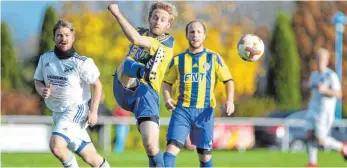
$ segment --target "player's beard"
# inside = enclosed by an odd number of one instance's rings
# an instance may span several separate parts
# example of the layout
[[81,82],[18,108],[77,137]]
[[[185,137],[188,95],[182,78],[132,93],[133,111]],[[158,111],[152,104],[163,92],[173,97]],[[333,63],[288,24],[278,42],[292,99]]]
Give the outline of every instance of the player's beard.
[[156,36],[156,37],[161,35],[164,34],[162,30],[160,30],[156,29],[158,30],[152,29],[150,31],[152,35]]
[[202,47],[203,45],[203,43],[195,44],[192,43],[194,42],[189,41],[189,44],[190,48],[194,49],[198,49]]

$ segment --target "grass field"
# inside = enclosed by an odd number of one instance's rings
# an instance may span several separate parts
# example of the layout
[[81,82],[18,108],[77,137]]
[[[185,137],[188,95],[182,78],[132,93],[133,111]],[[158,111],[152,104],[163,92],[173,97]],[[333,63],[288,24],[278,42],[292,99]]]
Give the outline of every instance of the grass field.
[[[307,157],[305,153],[284,153],[277,151],[263,150],[260,149],[256,150],[251,150],[243,152],[233,151],[213,151],[213,163],[215,167],[304,167],[307,162]],[[2,167],[61,167],[61,164],[49,153],[2,153],[1,155]],[[127,151],[122,154],[117,154],[111,153],[107,154],[103,154],[106,158],[112,167],[144,167],[148,166],[148,161],[144,151]],[[339,153],[335,152],[329,152],[319,151],[319,166],[330,167],[347,167],[347,162],[344,162]],[[191,167],[195,167],[199,166],[196,153],[193,151],[188,151],[186,150],[181,152],[177,159],[177,166]],[[89,166],[82,161],[82,160],[78,158],[78,162],[80,166]]]

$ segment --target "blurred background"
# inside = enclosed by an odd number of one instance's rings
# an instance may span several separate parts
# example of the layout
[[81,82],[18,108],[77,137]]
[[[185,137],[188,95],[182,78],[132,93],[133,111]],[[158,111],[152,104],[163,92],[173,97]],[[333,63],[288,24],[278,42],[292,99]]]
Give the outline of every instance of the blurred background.
[[[215,160],[217,166],[284,166],[282,160],[292,157],[293,161],[289,166],[302,166],[306,163],[303,124],[300,120],[305,114],[311,90],[304,87],[308,81],[311,71],[315,70],[315,51],[322,47],[328,49],[332,56],[329,67],[335,71],[335,42],[336,34],[335,25],[331,20],[338,10],[347,15],[347,2],[322,1],[296,2],[285,1],[273,2],[262,1],[258,2],[244,1],[224,2],[172,1],[180,14],[169,31],[176,41],[174,51],[176,55],[188,47],[185,35],[185,25],[193,20],[202,20],[207,26],[206,47],[220,53],[232,73],[235,85],[235,113],[229,117],[224,114],[222,104],[227,97],[222,83],[218,83],[215,90],[218,105],[215,111],[216,120],[213,145],[215,149],[220,149]],[[128,49],[129,43],[116,21],[107,9],[108,2],[86,2],[50,1],[46,2],[14,1],[1,1],[1,119],[2,129],[1,133],[2,159],[3,166],[60,166],[57,160],[49,153],[48,142],[51,130],[51,114],[35,91],[33,77],[40,55],[54,48],[52,31],[54,23],[61,18],[68,19],[75,25],[76,33],[74,46],[79,54],[93,58],[101,73],[104,96],[99,113],[99,125],[89,130],[95,145],[108,157],[117,159],[109,161],[116,166],[132,166],[147,165],[140,135],[134,124],[133,115],[119,108],[113,96],[112,86],[114,70],[123,59]],[[265,53],[259,61],[251,63],[243,61],[237,54],[237,42],[246,33],[253,33],[262,38],[265,44]],[[121,11],[134,27],[148,27],[147,19],[150,6],[154,1],[119,2]],[[343,106],[336,115],[338,119],[331,133],[338,140],[347,141],[347,122],[342,118],[347,118],[347,99],[342,99]],[[342,84],[343,95],[347,96],[347,33],[344,33],[342,47]],[[170,115],[161,99],[161,130],[160,145],[164,150],[166,130]],[[198,166],[198,161],[183,160],[184,158],[195,157],[194,147],[187,142],[186,148],[187,152],[178,157],[178,166]],[[346,166],[336,153],[325,152],[319,155],[324,158],[323,165],[332,166]],[[141,159],[123,164],[124,158],[133,159],[136,153]],[[48,162],[34,162],[36,157],[46,158]],[[280,157],[271,162],[263,161],[272,157]],[[244,162],[235,162],[234,158],[243,158]],[[228,162],[223,162],[223,158],[230,158]]]

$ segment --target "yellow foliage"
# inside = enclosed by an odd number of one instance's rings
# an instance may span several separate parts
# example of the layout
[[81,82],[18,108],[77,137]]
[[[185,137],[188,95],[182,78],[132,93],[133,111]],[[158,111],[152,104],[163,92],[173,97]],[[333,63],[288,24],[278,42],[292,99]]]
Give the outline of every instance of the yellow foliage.
[[[74,10],[71,6],[66,5],[64,13],[64,18],[70,20],[74,23],[76,30],[76,40],[74,45],[76,49],[80,54],[93,58],[102,62],[95,61],[101,72],[101,81],[107,85],[103,88],[108,87],[112,88],[111,75],[116,67],[124,58],[128,51],[129,43],[115,19],[113,17],[107,10],[96,12],[89,10],[84,6]],[[220,54],[231,71],[235,85],[235,90],[236,96],[245,95],[251,96],[255,92],[256,86],[256,76],[260,66],[260,61],[251,63],[242,60],[238,55],[237,48],[237,44],[240,38],[246,33],[252,33],[250,32],[243,32],[244,28],[238,25],[231,27],[231,25],[226,26],[226,31],[217,26],[212,22],[205,22],[207,29],[207,38],[204,44],[206,48],[216,51]],[[174,55],[182,52],[188,48],[188,44],[185,33],[185,26],[179,26],[177,24],[171,33],[175,39]],[[220,82],[216,84],[215,94],[217,99],[217,103],[220,104],[226,99],[226,94],[224,84]],[[112,94],[106,96],[107,102],[115,102]],[[186,22],[191,21],[186,18],[180,22]]]
[[105,95],[105,101],[111,110],[116,104],[112,92],[112,76],[116,67],[124,58],[128,51],[129,46],[129,42],[122,32],[118,24],[111,14],[107,10],[101,11],[96,12],[88,9],[85,5],[79,6],[75,8],[68,2],[64,9],[64,13],[63,18],[70,20],[74,24],[75,28],[75,41],[74,46],[79,54],[92,58],[93,58],[101,73],[100,78],[102,82]]
[[235,84],[235,92],[239,95],[251,95],[255,92],[256,86],[256,77],[258,70],[260,62],[261,61],[253,62],[247,62],[243,60],[239,57],[237,49],[237,45],[239,40],[243,35],[243,33],[240,26],[234,26],[231,32],[232,32],[229,36],[230,43],[228,48],[227,55],[225,59],[225,61],[229,68],[232,74]]

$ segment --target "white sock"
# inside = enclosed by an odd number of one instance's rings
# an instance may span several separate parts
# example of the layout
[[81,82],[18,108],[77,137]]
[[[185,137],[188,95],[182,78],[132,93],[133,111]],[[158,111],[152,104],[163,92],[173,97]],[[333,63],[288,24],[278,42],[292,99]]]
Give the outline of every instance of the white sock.
[[79,167],[75,156],[72,152],[69,152],[69,157],[67,161],[62,162],[63,166],[66,167],[73,168],[77,168]]
[[318,150],[317,146],[316,141],[310,140],[307,142],[307,151],[308,155],[309,163],[316,164],[317,164],[318,158],[317,160]]
[[102,164],[101,163],[100,168],[110,168],[110,165],[109,164],[105,159],[104,157]]
[[332,149],[337,151],[341,151],[343,146],[343,143],[331,137],[326,137],[324,140],[324,147],[327,148]]

